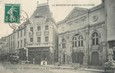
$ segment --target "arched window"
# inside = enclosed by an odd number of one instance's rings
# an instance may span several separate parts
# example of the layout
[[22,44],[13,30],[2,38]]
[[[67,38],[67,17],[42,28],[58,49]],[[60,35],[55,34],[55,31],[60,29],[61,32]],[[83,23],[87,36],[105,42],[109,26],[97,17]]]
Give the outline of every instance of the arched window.
[[79,40],[78,45],[79,47],[83,46],[83,37],[81,36],[79,36],[78,42]]
[[72,47],[82,47],[83,45],[83,37],[80,35],[75,35],[72,40]]
[[62,39],[62,48],[66,48],[66,43],[65,39]]
[[72,40],[72,47],[77,47],[77,37],[75,35]]
[[92,45],[98,45],[99,43],[99,36],[97,32],[94,32],[92,35]]

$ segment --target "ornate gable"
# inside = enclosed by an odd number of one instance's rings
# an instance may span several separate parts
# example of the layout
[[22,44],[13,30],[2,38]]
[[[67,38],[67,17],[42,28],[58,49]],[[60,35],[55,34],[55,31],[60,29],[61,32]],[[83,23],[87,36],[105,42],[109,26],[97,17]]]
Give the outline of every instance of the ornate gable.
[[88,9],[75,7],[65,19],[65,21],[71,20],[72,19],[83,14],[88,12]]

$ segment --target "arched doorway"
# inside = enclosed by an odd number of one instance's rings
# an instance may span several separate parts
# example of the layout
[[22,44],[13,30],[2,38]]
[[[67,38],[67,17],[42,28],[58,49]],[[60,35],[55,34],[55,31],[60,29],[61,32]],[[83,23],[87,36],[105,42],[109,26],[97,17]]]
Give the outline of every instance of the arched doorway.
[[94,66],[99,65],[99,56],[98,52],[93,52],[92,55],[91,59],[92,65],[96,65]]
[[78,63],[83,64],[83,59],[84,55],[83,52],[73,52],[71,56],[72,56],[72,63]]
[[83,58],[84,56],[83,52],[78,52],[78,63],[83,64]]
[[72,59],[72,63],[77,63],[78,61],[77,60],[77,56],[78,56],[76,52],[73,52],[71,55]]

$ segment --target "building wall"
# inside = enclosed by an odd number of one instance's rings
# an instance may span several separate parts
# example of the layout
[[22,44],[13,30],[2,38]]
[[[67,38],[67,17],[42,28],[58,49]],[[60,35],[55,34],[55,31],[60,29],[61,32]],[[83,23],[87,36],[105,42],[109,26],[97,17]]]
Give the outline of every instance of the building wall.
[[[107,47],[106,45],[107,41],[107,36],[105,20],[106,19],[105,17],[105,13],[103,5],[104,4],[100,5],[91,9],[87,12],[85,14],[79,15],[80,16],[74,18],[67,21],[63,20],[62,22],[58,24],[59,38],[59,61],[64,64],[65,63],[67,64],[72,63],[72,53],[75,52],[82,52],[83,54],[83,63],[84,65],[91,64],[92,64],[93,53],[95,53],[96,52],[99,56],[99,65],[100,65],[106,61]],[[72,47],[72,38],[76,35],[81,35],[83,38],[83,46],[79,47]],[[98,45],[92,45],[92,35],[94,32],[98,33],[99,43]],[[64,48],[62,48],[62,39],[65,39],[66,43],[66,47]],[[64,60],[64,53],[65,55],[65,62],[63,62]],[[70,16],[72,15],[71,13]],[[76,57],[77,59],[77,54]]]
[[1,39],[0,37],[0,61],[6,61],[7,59],[7,55],[9,51],[8,52],[7,46],[7,42],[6,37],[2,37]]
[[[32,16],[28,20],[18,27],[19,28],[15,30],[11,33],[13,34],[8,35],[6,38],[7,41],[6,42],[7,47],[8,51],[8,53],[16,53],[21,56],[23,55],[20,55],[22,51],[25,54],[23,54],[24,56],[26,53],[27,58],[30,53],[28,53],[28,49],[31,48],[36,49],[34,48],[39,49],[45,50],[43,49],[49,48],[50,58],[52,58],[52,64],[54,61],[54,57],[57,56],[57,44],[58,46],[57,39],[58,39],[57,32],[57,27],[55,22],[51,15],[52,15],[49,9],[49,6],[46,4],[42,4],[39,6],[38,4],[39,8],[38,6]],[[37,38],[38,38],[39,36],[41,41],[39,42]],[[47,39],[49,40],[47,41],[45,41],[45,37],[48,37]],[[38,26],[42,27],[40,28],[42,29],[38,30]],[[33,38],[33,41],[30,41],[30,38]],[[48,28],[46,31],[45,27],[48,26]],[[33,28],[33,32],[31,31],[31,27]],[[41,16],[43,17],[43,19],[38,17],[42,17]],[[36,14],[38,13],[41,14],[41,15]],[[26,50],[26,52],[23,51]],[[44,10],[45,8],[45,12]],[[55,53],[56,51],[56,55]]]
[[106,18],[107,22],[106,21],[107,25],[107,39],[108,41],[115,40],[115,34],[113,34],[115,30],[115,25],[114,27],[115,23],[114,19],[115,17],[115,13],[114,15],[115,9],[115,0],[111,0],[107,1],[109,0],[104,0],[105,7],[106,11],[106,15],[107,19]]

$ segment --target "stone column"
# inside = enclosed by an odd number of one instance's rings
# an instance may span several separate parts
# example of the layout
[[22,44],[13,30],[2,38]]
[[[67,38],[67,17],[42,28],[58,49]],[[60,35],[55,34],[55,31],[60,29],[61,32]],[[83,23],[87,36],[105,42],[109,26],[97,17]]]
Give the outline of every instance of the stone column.
[[87,64],[88,62],[88,57],[87,53],[84,53],[83,61],[83,65],[85,65],[85,66],[89,64]]

